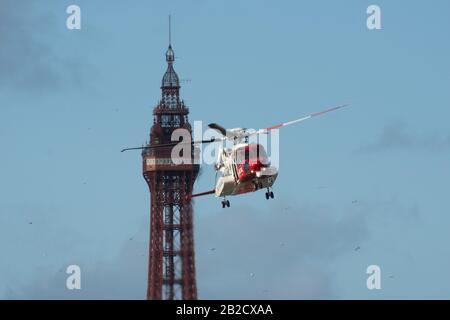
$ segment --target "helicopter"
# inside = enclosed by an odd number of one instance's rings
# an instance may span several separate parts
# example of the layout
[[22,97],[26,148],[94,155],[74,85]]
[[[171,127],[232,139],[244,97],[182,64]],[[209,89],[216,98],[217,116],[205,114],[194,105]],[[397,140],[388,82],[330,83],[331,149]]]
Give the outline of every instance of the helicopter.
[[165,148],[185,143],[189,143],[195,145],[218,142],[227,140],[234,142],[231,148],[223,147],[219,147],[218,151],[217,160],[214,167],[216,172],[216,180],[214,189],[204,192],[190,195],[190,198],[193,198],[213,194],[217,197],[222,199],[222,208],[230,207],[230,203],[227,197],[244,194],[257,191],[266,188],[265,199],[274,199],[274,194],[272,188],[278,176],[278,168],[271,165],[265,149],[262,144],[249,142],[249,137],[264,134],[268,134],[273,130],[299,123],[303,121],[349,106],[345,104],[307,115],[301,118],[258,130],[242,128],[227,129],[218,124],[214,123],[209,124],[208,127],[218,132],[221,136],[205,140],[186,142],[177,142],[133,148],[127,148],[122,150],[122,152],[130,150],[158,148],[160,147]]

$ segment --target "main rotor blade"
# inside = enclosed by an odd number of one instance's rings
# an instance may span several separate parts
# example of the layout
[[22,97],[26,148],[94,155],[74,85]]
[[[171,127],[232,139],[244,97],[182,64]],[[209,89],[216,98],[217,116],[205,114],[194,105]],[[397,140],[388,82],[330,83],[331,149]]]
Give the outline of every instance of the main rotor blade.
[[219,132],[224,136],[226,136],[226,129],[223,127],[215,123],[212,123],[208,125],[208,127],[215,130]]
[[322,115],[326,113],[340,109],[345,107],[349,105],[347,104],[343,105],[342,105],[330,108],[320,112],[314,113],[304,117],[291,121],[283,123],[270,127],[262,129],[259,130],[252,134],[256,134],[267,133],[271,131],[271,130],[278,129],[283,127],[301,122],[314,117]]
[[176,142],[163,144],[149,145],[141,147],[135,147],[122,149],[121,152],[132,150],[133,150],[154,149],[172,147],[181,144],[181,145],[186,144],[196,145],[197,144],[203,144],[217,142],[222,141],[226,138],[212,138],[208,140],[193,141],[189,142]]

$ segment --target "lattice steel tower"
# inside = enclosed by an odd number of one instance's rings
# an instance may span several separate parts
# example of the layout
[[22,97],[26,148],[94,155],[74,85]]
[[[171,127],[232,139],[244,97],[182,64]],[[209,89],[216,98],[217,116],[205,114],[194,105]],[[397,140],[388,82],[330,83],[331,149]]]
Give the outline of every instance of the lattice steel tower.
[[[197,294],[195,274],[195,262],[193,232],[193,211],[189,197],[193,189],[193,185],[199,170],[199,165],[191,164],[174,164],[171,159],[171,147],[162,148],[146,149],[142,152],[143,164],[143,175],[151,192],[149,261],[147,298],[152,300],[165,299],[197,299]],[[180,128],[187,129],[191,135],[191,127],[188,121],[188,110],[179,94],[180,88],[179,79],[173,67],[175,58],[169,35],[169,46],[166,53],[167,69],[163,77],[161,86],[162,98],[153,110],[153,124],[150,134],[150,145],[170,143],[173,130]],[[191,160],[195,154],[192,149]]]

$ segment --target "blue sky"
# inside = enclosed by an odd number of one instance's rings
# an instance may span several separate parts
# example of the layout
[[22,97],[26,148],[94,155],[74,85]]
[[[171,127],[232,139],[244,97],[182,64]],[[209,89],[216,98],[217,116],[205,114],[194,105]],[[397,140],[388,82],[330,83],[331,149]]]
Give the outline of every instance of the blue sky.
[[[265,201],[264,191],[230,199],[233,207],[223,211],[217,198],[202,198],[195,200],[195,236],[197,283],[200,298],[375,299],[450,299],[449,202],[450,116],[449,1],[335,1],[134,1],[132,5],[125,1],[2,1],[0,14],[0,144],[2,148],[0,167],[0,297],[5,299],[84,298],[145,299],[149,216],[149,194],[141,172],[140,153],[120,154],[122,147],[139,145],[148,139],[153,109],[160,96],[160,81],[166,67],[164,56],[167,45],[167,15],[171,13],[176,70],[181,79],[192,79],[182,84],[181,94],[190,108],[190,121],[218,122],[227,127],[265,127],[346,102],[352,107],[281,131],[280,175],[274,188],[275,200]],[[82,267],[82,291],[65,290],[65,266],[76,263]],[[69,32],[65,26],[67,5],[75,3],[82,8],[82,30]],[[370,31],[366,28],[366,8],[373,3],[381,6],[382,30]],[[373,263],[382,267],[382,290],[366,289],[366,268]],[[213,168],[203,167],[195,191],[210,190],[214,182]]]

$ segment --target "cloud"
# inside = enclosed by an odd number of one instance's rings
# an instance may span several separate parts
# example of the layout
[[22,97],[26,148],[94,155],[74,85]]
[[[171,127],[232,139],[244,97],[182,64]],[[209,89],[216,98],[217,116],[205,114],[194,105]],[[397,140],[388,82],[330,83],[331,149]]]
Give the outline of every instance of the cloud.
[[[197,245],[197,275],[200,298],[208,299],[275,298],[299,299],[318,298],[334,298],[337,294],[333,291],[331,275],[321,263],[331,261],[343,251],[352,251],[355,243],[359,242],[365,235],[365,225],[361,219],[351,222],[346,219],[336,221],[332,217],[332,212],[319,206],[306,206],[282,213],[281,208],[273,208],[269,211],[263,212],[247,207],[215,216],[196,225],[199,237],[195,241]],[[126,241],[116,258],[108,260],[87,261],[82,258],[72,260],[56,268],[40,267],[35,269],[34,281],[23,286],[7,286],[3,298],[10,299],[145,299],[146,295],[148,256],[148,244],[144,241],[136,241]],[[79,264],[82,272],[82,290],[67,290],[65,286],[67,276],[64,269],[71,264]],[[214,245],[218,248],[212,256],[209,248]],[[143,228],[137,238],[144,239],[145,233]]]
[[[37,203],[17,204],[6,204],[0,203],[0,250],[2,254],[0,265],[0,299],[145,299],[147,258],[148,244],[147,223],[142,223],[139,231],[126,239],[115,257],[107,257],[100,244],[101,250],[97,252],[96,248],[99,244],[96,236],[83,231],[83,221],[79,221],[76,216],[66,209],[49,204],[45,205]],[[82,273],[82,290],[66,290],[66,280],[68,276],[65,272],[66,268],[72,264],[80,265]],[[109,250],[108,246],[105,242],[104,251]]]
[[[203,217],[196,226],[199,236],[196,240],[198,250],[210,253],[199,257],[197,269],[199,273],[199,294],[201,298],[212,299],[330,299],[338,297],[333,279],[332,263],[344,254],[352,253],[355,247],[366,239],[368,235],[366,217],[353,210],[336,219],[336,209],[320,205],[279,205],[260,211],[248,206],[221,214]],[[213,252],[209,251],[211,246],[216,248]]]
[[[145,299],[147,287],[148,245],[138,234],[132,238],[126,239],[121,249],[115,258],[108,259],[100,255],[95,259],[90,259],[81,253],[71,253],[69,249],[64,256],[73,255],[70,259],[65,258],[65,263],[39,266],[35,263],[30,263],[30,267],[34,264],[33,269],[32,280],[24,284],[20,284],[9,282],[5,284],[0,293],[2,298],[11,300],[18,299],[46,300],[48,299],[65,300],[88,299]],[[68,266],[74,264],[80,266],[81,272],[81,290],[67,290],[66,285],[67,276],[66,271]],[[64,241],[63,237],[59,236],[57,241]]]
[[450,135],[446,137],[441,137],[433,135],[422,136],[409,131],[404,123],[400,122],[395,122],[384,127],[384,129],[376,140],[365,145],[360,146],[356,151],[363,153],[370,153],[391,150],[423,150],[435,152],[450,150]]
[[[100,258],[95,261],[90,261],[83,257],[75,258],[57,267],[43,267],[35,268],[33,281],[25,285],[21,286],[8,284],[4,290],[3,299],[22,299],[41,300],[52,299],[61,300],[84,299],[145,299],[146,295],[147,273],[147,244],[143,241],[127,241],[115,259],[105,259]],[[81,290],[68,290],[66,287],[66,280],[69,275],[65,273],[67,266],[73,264],[79,265],[81,270]]]
[[[388,224],[394,219],[410,221],[409,217],[418,215],[418,207],[403,207],[395,198],[381,201],[363,201],[341,208],[312,203],[297,204],[293,202],[270,202],[267,209],[259,210],[249,205],[244,205],[224,211],[213,212],[197,217],[195,227],[196,266],[198,294],[200,299],[337,299],[342,297],[337,286],[334,267],[339,260],[354,255],[356,246],[366,247],[371,237],[371,226],[377,223]],[[35,268],[33,280],[23,285],[8,283],[3,290],[5,299],[146,299],[148,256],[148,223],[145,223],[132,239],[126,239],[120,251],[114,258],[108,259],[100,256],[95,259],[87,259],[78,253],[78,257],[56,267],[43,266]],[[82,271],[82,290],[66,290],[65,283],[67,276],[64,271],[69,264],[79,264]]]
[[48,12],[44,13],[40,10],[36,1],[26,0],[17,1],[13,0],[3,0],[1,4],[0,17],[0,43],[2,47],[0,51],[0,89],[5,88],[19,89],[23,91],[49,91],[67,86],[80,85],[86,68],[82,62],[74,57],[65,56],[57,53],[56,48],[62,45],[57,33],[65,27],[57,22],[57,18]]
[[339,289],[335,272],[336,265],[353,257],[356,253],[355,248],[359,246],[363,248],[368,247],[372,239],[372,232],[380,228],[385,231],[386,235],[390,232],[385,226],[390,225],[395,221],[405,221],[404,224],[417,223],[419,218],[419,208],[415,206],[405,206],[395,198],[376,200],[367,200],[361,199],[355,204],[351,203],[347,206],[329,206],[316,203],[273,202],[268,209],[258,210],[248,205],[232,210],[205,215],[199,218],[195,227],[197,235],[196,241],[199,297],[207,299],[332,299],[345,298]]

